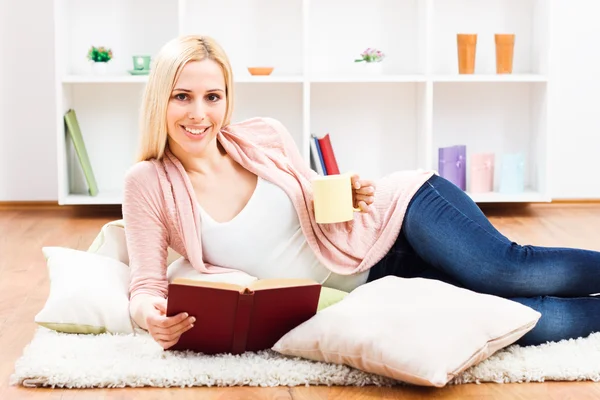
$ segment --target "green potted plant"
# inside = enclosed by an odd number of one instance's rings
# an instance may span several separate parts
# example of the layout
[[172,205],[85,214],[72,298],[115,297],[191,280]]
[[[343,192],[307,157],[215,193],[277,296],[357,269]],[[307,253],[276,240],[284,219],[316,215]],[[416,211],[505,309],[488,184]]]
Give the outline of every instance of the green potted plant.
[[361,53],[360,54],[360,58],[353,60],[357,63],[363,63],[363,70],[373,73],[382,73],[382,62],[386,56],[382,51],[375,48],[368,48]]
[[88,52],[87,57],[92,63],[93,71],[97,74],[105,74],[107,70],[107,65],[109,61],[113,58],[113,54],[111,49],[102,46],[98,47],[92,45]]

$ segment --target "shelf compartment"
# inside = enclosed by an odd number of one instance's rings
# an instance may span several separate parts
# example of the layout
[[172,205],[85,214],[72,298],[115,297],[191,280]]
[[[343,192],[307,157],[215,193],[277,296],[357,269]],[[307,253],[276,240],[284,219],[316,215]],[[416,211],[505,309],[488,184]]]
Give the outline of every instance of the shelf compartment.
[[[269,117],[279,120],[288,130],[293,137],[302,155],[304,143],[302,133],[303,131],[303,115],[302,111],[303,93],[303,85],[300,83],[262,83],[259,85],[254,85],[245,83],[235,84],[234,91],[234,106],[232,118],[232,123],[236,123],[249,118],[260,117]],[[260,97],[264,98],[261,102],[256,100]]]
[[433,0],[432,35],[432,72],[439,74],[458,74],[458,62],[456,38],[457,33],[478,33],[476,52],[475,74],[491,74],[496,72],[496,67],[494,33],[515,33],[515,42],[513,64],[513,74],[546,74],[548,70],[549,12],[550,2],[545,0]]
[[91,45],[109,47],[113,52],[113,58],[108,64],[108,72],[112,74],[125,74],[133,68],[132,55],[149,55],[154,56],[165,43],[177,35],[177,23],[165,23],[165,21],[177,21],[178,5],[176,1],[167,2],[160,0],[130,0],[103,2],[93,2],[74,0],[57,0],[56,34],[58,74],[62,76],[75,75],[92,76],[91,62],[86,58]]
[[[277,0],[250,0],[246,1],[226,0],[220,1],[198,0],[182,0],[181,25],[180,30],[182,34],[199,34],[211,36],[222,46],[229,58],[235,75],[239,77],[250,76],[247,66],[274,66],[273,75],[298,75],[303,73],[303,47],[302,0],[281,1]],[[295,47],[296,51],[289,51]]]
[[[507,83],[500,85],[493,83],[474,83],[468,85],[452,82],[433,84],[433,107],[431,168],[438,170],[438,148],[460,144],[467,146],[467,193],[471,183],[470,168],[471,156],[476,153],[495,153],[494,182],[494,193],[472,195],[482,201],[523,201],[528,198],[546,200],[548,191],[546,184],[548,169],[547,128],[546,123],[547,85],[543,83]],[[525,193],[513,195],[498,193],[499,189],[502,155],[508,153],[520,153],[524,155],[525,163]]]
[[425,83],[358,83],[350,85],[342,83],[311,83],[311,119],[310,132],[318,136],[329,133],[340,172],[354,171],[366,179],[378,179],[395,171],[419,168],[419,137],[424,126],[420,118],[423,114]]
[[107,84],[103,86],[88,84],[65,86],[64,93],[63,113],[71,107],[75,110],[85,145],[98,186],[99,194],[93,197],[88,195],[88,188],[78,158],[68,134],[63,132],[64,141],[60,144],[65,147],[65,159],[59,159],[60,169],[66,178],[66,184],[60,195],[59,201],[63,204],[113,204],[119,193],[122,193],[125,175],[128,169],[133,165],[138,143],[138,121],[143,87],[134,85]]
[[387,74],[417,74],[425,72],[426,53],[425,22],[426,15],[425,2],[417,0],[374,0],[367,2],[356,0],[319,0],[311,3],[309,21],[309,66],[311,74],[329,74],[334,73],[352,74],[359,70],[362,65],[354,62],[363,50],[370,48],[378,48],[387,55],[383,63],[383,72]]

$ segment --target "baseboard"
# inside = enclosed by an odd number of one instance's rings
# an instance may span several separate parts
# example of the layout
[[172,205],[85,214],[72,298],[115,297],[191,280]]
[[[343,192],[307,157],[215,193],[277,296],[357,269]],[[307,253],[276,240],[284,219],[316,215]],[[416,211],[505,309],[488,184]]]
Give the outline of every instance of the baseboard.
[[552,203],[557,204],[600,204],[600,199],[596,199],[592,198],[588,199],[579,199],[573,198],[575,199],[556,199],[552,201]]
[[103,215],[120,215],[122,211],[122,207],[120,204],[100,205],[61,205],[56,201],[0,201],[0,211],[9,211],[14,210],[19,211],[34,211],[39,210],[71,213],[79,215],[87,214],[92,215],[102,214]]
[[0,201],[0,209],[42,209],[57,208],[61,208],[57,201]]

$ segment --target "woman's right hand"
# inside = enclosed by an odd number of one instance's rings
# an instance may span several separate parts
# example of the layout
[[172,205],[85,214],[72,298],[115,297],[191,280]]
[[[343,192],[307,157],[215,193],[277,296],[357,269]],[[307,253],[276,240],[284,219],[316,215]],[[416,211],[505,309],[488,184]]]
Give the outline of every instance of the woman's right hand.
[[167,300],[163,298],[153,298],[145,308],[144,313],[144,319],[146,324],[146,328],[156,342],[160,344],[165,350],[176,344],[183,333],[192,328],[195,321],[194,317],[190,316],[186,313],[180,313],[174,316],[166,317]]

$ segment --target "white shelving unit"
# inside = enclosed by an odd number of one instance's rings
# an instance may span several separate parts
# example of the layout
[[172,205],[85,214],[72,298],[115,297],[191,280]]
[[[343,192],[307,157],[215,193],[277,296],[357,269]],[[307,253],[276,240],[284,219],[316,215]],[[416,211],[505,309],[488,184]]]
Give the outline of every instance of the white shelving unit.
[[[398,169],[437,169],[437,148],[466,143],[468,155],[478,152],[495,152],[497,166],[504,152],[522,152],[526,157],[526,192],[514,195],[498,193],[498,172],[495,181],[495,193],[470,194],[478,202],[526,202],[549,201],[548,181],[549,139],[548,93],[551,86],[549,67],[551,0],[289,0],[225,0],[220,2],[205,0],[113,0],[107,1],[55,0],[56,52],[56,119],[60,204],[118,204],[122,201],[123,175],[132,164],[138,140],[138,114],[146,76],[129,76],[133,54],[155,55],[164,43],[180,34],[198,33],[214,36],[225,49],[232,63],[236,88],[233,122],[255,116],[271,116],[283,122],[293,135],[308,164],[310,133],[330,133],[340,169],[358,171],[363,177],[376,179]],[[86,195],[87,187],[71,144],[67,141],[62,117],[69,108],[75,108],[100,191],[94,198]],[[513,75],[499,75],[495,72],[494,33],[516,33]],[[478,33],[475,75],[458,75],[456,33]],[[107,76],[93,76],[85,54],[91,45],[111,47],[115,56]],[[366,47],[377,47],[387,54],[382,75],[368,75],[354,60]],[[276,68],[270,77],[252,77],[245,68],[255,65],[271,65]]]

